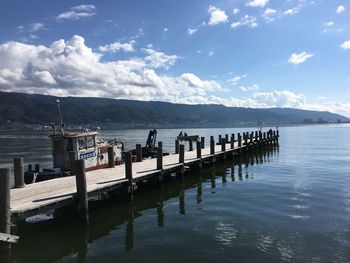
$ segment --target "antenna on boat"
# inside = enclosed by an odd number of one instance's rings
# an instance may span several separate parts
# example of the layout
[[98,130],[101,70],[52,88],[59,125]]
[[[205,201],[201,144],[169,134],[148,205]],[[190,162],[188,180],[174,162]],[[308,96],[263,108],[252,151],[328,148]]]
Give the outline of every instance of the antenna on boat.
[[60,126],[61,132],[63,135],[64,131],[63,129],[64,125],[62,115],[60,103],[60,101],[58,98],[56,101],[58,106],[60,117]]

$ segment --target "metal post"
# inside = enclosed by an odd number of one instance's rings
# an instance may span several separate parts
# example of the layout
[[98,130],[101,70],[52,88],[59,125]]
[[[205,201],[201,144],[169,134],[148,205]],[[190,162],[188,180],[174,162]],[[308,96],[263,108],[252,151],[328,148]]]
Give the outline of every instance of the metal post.
[[77,199],[78,199],[78,209],[80,220],[84,222],[88,222],[89,218],[88,205],[87,186],[86,183],[85,164],[84,160],[76,160],[75,163],[74,167],[74,171],[76,176]]
[[24,172],[23,159],[22,157],[20,158],[15,158],[14,161],[14,187],[17,188],[21,188],[25,186],[24,177]]

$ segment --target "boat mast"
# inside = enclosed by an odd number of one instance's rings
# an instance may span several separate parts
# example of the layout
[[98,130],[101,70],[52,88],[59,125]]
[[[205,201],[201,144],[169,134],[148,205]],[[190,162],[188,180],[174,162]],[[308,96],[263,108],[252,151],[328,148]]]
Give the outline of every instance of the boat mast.
[[56,101],[58,106],[60,118],[60,127],[61,133],[63,136],[64,132],[64,125],[62,115],[60,103],[60,101],[58,98]]

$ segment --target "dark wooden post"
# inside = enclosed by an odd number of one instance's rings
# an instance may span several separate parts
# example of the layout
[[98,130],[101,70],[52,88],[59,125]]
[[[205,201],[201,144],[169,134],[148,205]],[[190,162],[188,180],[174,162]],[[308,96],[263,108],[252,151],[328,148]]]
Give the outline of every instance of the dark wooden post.
[[131,152],[127,152],[125,156],[125,175],[127,180],[128,178],[128,188],[131,195],[131,199],[133,199],[133,184],[132,167],[132,159]]
[[76,157],[76,155],[74,151],[70,151],[69,153],[68,151],[69,166],[71,171],[73,172],[75,171],[74,169]]
[[231,149],[234,149],[234,143],[235,139],[234,138],[234,134],[231,134],[231,142],[230,140],[231,144]]
[[15,158],[14,161],[14,187],[17,188],[21,188],[25,186],[24,179],[24,172],[23,159],[22,157],[20,158]]
[[226,139],[223,138],[221,142],[221,151],[224,152],[225,152],[226,148]]
[[136,162],[142,162],[142,157],[143,159],[142,154],[142,148],[141,144],[136,144]]
[[178,139],[176,139],[175,142],[175,154],[178,154],[179,152],[179,146],[180,144]]
[[85,164],[84,160],[76,160],[75,163],[74,167],[74,171],[76,178],[77,197],[78,201],[78,209],[80,220],[84,222],[88,222],[89,218],[88,207],[88,201],[87,190],[86,179],[85,168]]
[[115,167],[115,159],[114,150],[113,146],[108,146],[108,167],[111,168]]
[[247,145],[248,143],[248,133],[246,133],[248,132],[244,133],[244,144]]
[[190,138],[189,143],[189,151],[193,151],[193,142]]
[[205,147],[205,137],[201,137],[201,148],[204,149]]
[[218,142],[221,143],[222,139],[222,135],[218,135]]
[[[10,234],[11,219],[10,204],[10,170],[7,168],[0,168],[0,233]],[[0,248],[5,250],[10,248],[10,244],[1,244],[1,241],[0,244]]]
[[253,142],[253,135],[254,137],[253,132],[251,132],[250,137],[250,144],[254,143]]
[[259,140],[262,141],[262,131],[259,131]]
[[215,154],[215,143],[214,138],[212,135],[210,138],[210,153],[211,155]]
[[229,139],[228,134],[225,134],[225,142],[228,143],[229,141]]
[[37,174],[40,170],[40,165],[39,164],[35,164],[35,171]]
[[241,147],[242,142],[241,141],[241,135],[239,132],[237,138],[238,136],[238,147]]
[[197,141],[196,143],[197,157],[197,158],[201,158],[201,148],[202,150],[201,146],[201,142]]
[[258,139],[258,131],[255,131],[255,141],[259,140]]
[[185,147],[183,144],[180,144],[179,151],[180,149],[179,156],[179,163],[184,163],[185,157],[184,159]]
[[157,170],[163,170],[163,146],[162,142],[158,142],[157,155]]

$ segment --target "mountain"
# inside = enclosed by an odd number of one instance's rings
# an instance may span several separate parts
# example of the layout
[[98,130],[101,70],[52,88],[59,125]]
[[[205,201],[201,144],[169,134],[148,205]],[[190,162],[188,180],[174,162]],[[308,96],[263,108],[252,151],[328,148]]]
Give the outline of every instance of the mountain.
[[14,123],[47,125],[51,122],[59,123],[59,117],[56,99],[60,100],[64,122],[71,125],[96,125],[105,127],[138,128],[165,127],[228,127],[263,124],[268,125],[298,124],[305,123],[344,122],[350,120],[346,117],[328,112],[309,111],[297,109],[285,108],[279,108],[259,109],[236,107],[228,107],[221,105],[198,105],[176,104],[166,102],[125,100],[120,100],[100,98],[60,97],[32,94],[0,92],[0,124],[4,125]]

